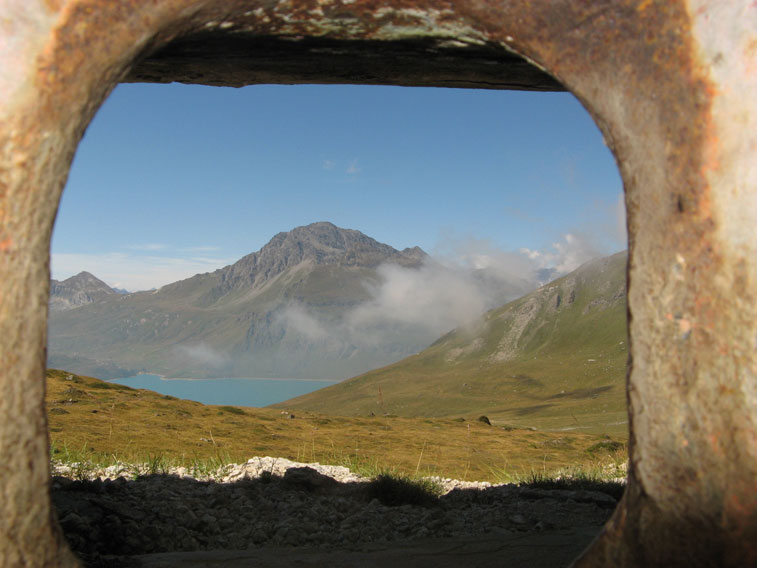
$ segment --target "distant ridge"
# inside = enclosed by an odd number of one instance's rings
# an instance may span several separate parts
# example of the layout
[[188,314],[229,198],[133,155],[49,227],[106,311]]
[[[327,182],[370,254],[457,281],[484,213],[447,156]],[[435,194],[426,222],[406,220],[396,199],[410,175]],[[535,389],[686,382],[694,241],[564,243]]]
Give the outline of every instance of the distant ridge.
[[84,271],[61,282],[52,278],[50,288],[50,300],[49,305],[51,311],[64,311],[74,309],[89,304],[118,293],[104,282],[88,272]]

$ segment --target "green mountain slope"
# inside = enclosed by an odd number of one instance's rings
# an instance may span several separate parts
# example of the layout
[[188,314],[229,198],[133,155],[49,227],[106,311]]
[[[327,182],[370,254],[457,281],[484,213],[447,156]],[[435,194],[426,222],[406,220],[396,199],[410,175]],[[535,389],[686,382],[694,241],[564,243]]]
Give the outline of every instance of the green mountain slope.
[[424,351],[391,365],[274,406],[324,413],[350,415],[388,414],[437,417],[486,414],[493,421],[525,427],[578,430],[619,435],[626,433],[625,373],[627,358],[626,303],[626,256],[624,252],[587,263],[575,271],[517,300],[487,313],[473,324],[445,335]]

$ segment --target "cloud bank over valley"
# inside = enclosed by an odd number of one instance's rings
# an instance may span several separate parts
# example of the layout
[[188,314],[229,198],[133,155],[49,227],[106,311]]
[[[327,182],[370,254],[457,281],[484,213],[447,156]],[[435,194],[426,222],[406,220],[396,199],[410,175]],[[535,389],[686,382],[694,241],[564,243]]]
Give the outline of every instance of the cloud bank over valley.
[[276,317],[282,327],[316,341],[351,343],[357,346],[390,342],[392,335],[412,335],[432,341],[444,333],[473,321],[486,311],[518,298],[548,282],[572,271],[590,260],[616,251],[605,250],[586,233],[569,233],[546,249],[511,251],[499,249],[487,240],[468,238],[441,247],[419,267],[405,267],[394,264],[383,264],[377,269],[378,280],[366,285],[370,299],[352,308],[338,321],[326,321],[310,311],[304,302],[292,302]]

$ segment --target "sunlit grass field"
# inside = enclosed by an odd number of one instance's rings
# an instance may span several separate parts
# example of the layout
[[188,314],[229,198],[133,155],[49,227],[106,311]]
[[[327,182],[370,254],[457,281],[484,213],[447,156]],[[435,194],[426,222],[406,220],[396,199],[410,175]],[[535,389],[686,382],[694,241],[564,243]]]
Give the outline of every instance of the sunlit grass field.
[[451,418],[405,418],[390,416],[345,417],[298,412],[293,415],[277,409],[206,405],[51,369],[47,375],[47,401],[52,458],[69,462],[87,461],[106,465],[117,462],[179,465],[200,470],[267,455],[299,461],[348,466],[355,472],[370,476],[387,471],[416,477],[426,475],[495,482],[516,481],[568,472],[581,476],[614,476],[625,459],[624,437],[608,437],[576,432],[535,431],[493,421],[490,426],[476,414]]

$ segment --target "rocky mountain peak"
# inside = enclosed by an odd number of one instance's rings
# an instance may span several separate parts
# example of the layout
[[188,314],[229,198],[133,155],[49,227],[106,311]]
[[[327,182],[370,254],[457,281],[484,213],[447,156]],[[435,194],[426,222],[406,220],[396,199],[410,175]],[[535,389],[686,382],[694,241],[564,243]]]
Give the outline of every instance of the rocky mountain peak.
[[86,271],[83,271],[63,281],[51,280],[49,307],[51,311],[64,311],[95,302],[107,296],[118,293],[97,277]]
[[418,247],[399,251],[388,245],[379,242],[356,230],[340,228],[329,222],[319,222],[308,225],[297,227],[287,232],[278,233],[260,250],[244,257],[234,264],[223,269],[221,273],[221,287],[226,291],[244,286],[259,286],[288,269],[305,262],[310,262],[315,265],[329,265],[375,267],[386,262],[409,266],[418,266],[427,255]]
[[340,228],[328,222],[318,222],[305,226],[298,227],[290,231],[277,234],[258,254],[262,256],[273,255],[284,257],[292,257],[295,261],[312,260],[319,264],[327,264],[351,252],[367,254],[377,254],[381,256],[391,256],[399,252],[390,246],[379,242],[367,236],[360,231]]

